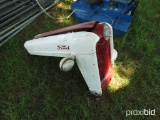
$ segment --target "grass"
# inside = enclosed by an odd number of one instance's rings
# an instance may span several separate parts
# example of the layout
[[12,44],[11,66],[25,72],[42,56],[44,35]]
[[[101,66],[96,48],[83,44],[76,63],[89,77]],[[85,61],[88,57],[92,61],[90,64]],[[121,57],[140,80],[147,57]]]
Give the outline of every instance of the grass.
[[[160,8],[159,10],[160,3],[158,0],[154,1],[141,0],[137,9],[132,23],[127,33],[122,37],[114,37],[115,48],[118,52],[118,57],[115,63],[115,77],[101,97],[96,98],[91,95],[77,66],[76,66],[69,72],[65,73],[61,72],[58,65],[61,58],[48,57],[32,56],[27,53],[23,46],[25,41],[31,39],[37,34],[75,24],[77,23],[72,17],[67,20],[53,20],[44,15],[41,16],[27,27],[20,33],[14,37],[3,46],[0,49],[0,120],[36,120],[34,119],[42,120],[73,120],[77,119],[84,120],[102,120],[111,119],[116,120],[131,119],[129,120],[138,119],[138,120],[145,119],[153,119],[160,120],[160,52],[159,48],[160,42],[160,29],[159,31],[160,23],[159,21],[160,17]],[[71,0],[62,1],[58,6],[51,9],[49,13],[56,16],[61,17],[67,16],[71,13],[70,8]],[[156,110],[156,116],[130,116],[126,117],[126,110],[141,110],[146,109]]]

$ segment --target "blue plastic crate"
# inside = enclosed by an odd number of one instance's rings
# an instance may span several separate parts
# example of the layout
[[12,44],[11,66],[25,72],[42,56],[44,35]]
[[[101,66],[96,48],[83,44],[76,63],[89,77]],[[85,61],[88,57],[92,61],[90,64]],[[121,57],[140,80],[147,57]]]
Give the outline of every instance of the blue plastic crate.
[[113,29],[114,36],[115,35],[124,35],[127,31],[133,18],[133,15],[136,8],[138,4],[138,0],[132,0],[132,2],[128,2],[128,0],[113,0],[115,1],[111,3],[110,0],[103,0],[103,2],[98,5],[95,5],[93,6],[88,3],[84,0],[78,0],[72,4],[72,11],[74,12],[74,16],[78,22],[86,22],[96,20],[100,22],[106,22],[112,25]]

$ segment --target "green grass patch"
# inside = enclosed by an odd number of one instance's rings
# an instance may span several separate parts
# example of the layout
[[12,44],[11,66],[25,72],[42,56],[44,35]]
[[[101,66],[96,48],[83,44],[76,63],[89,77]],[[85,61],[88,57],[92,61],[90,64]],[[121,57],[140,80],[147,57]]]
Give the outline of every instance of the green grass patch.
[[[37,34],[72,25],[77,23],[73,17],[65,20],[54,20],[45,15],[40,16],[39,18],[29,25],[21,32],[0,48],[0,120],[36,120],[34,119],[42,120],[85,120],[119,120],[128,119],[132,120],[137,119],[155,119],[160,120],[160,52],[159,48],[160,42],[160,29],[159,31],[160,23],[159,21],[160,17],[160,8],[159,10],[160,2],[157,0],[153,1],[141,0],[137,9],[132,23],[127,33],[122,37],[114,37],[115,48],[118,52],[118,57],[115,63],[115,78],[111,83],[102,96],[97,98],[91,95],[77,66],[76,66],[69,72],[65,73],[60,71],[58,63],[62,58],[33,56],[27,53],[24,47],[24,42],[31,39]],[[61,17],[67,17],[71,12],[70,8],[71,0],[61,1],[62,2],[48,11],[52,16]],[[126,117],[126,110],[141,110],[144,109],[156,109],[156,116],[130,116]]]

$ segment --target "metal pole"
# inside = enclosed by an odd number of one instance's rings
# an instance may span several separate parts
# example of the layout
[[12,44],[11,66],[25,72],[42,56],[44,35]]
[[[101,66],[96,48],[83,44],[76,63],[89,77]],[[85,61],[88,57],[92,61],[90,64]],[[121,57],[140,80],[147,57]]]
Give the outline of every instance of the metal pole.
[[[0,38],[1,44],[0,42],[0,47],[5,43],[11,38],[18,33],[29,24],[34,20],[40,15],[44,12],[42,11],[40,12],[26,21],[21,24],[15,28],[11,30],[11,31]],[[59,0],[56,0],[56,3],[53,4],[47,7],[45,10],[47,10],[56,4]]]

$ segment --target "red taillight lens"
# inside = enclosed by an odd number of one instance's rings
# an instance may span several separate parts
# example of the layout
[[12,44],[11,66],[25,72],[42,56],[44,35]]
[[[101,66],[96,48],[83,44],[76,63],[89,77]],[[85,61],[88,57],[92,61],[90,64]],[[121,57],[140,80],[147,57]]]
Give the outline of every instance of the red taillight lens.
[[96,46],[96,51],[98,63],[100,77],[101,81],[102,89],[104,90],[106,88],[110,81],[112,73],[111,58],[110,46],[109,42],[111,41],[107,40],[106,42],[102,36],[101,41],[100,39]]

